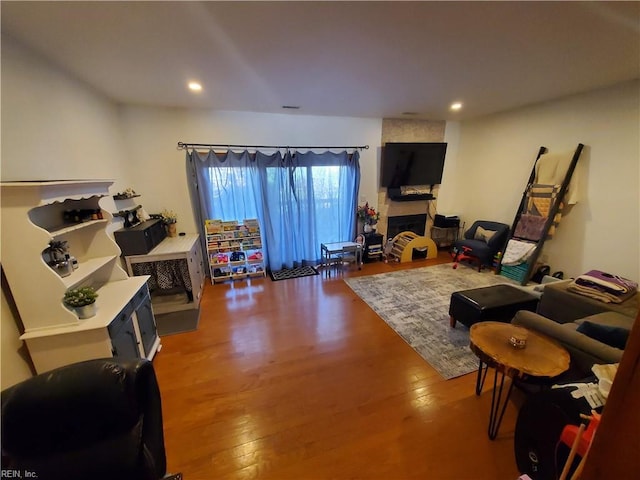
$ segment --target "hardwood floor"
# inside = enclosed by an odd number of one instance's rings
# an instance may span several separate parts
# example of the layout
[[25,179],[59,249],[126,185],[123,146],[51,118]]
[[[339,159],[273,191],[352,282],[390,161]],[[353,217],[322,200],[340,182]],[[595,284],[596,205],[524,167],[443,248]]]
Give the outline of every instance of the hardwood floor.
[[[322,275],[275,282],[267,278],[205,287],[199,329],[195,332],[162,337],[163,348],[154,361],[162,395],[168,471],[183,473],[185,480],[262,478],[269,479],[399,479],[412,478],[435,479],[515,480],[519,476],[514,460],[513,439],[518,393],[509,406],[496,441],[489,441],[487,433],[492,372],[488,378],[483,395],[475,396],[475,373],[445,381],[343,282],[343,276],[327,278]],[[422,260],[406,264],[367,263],[360,272],[354,269],[343,275],[368,275],[406,268],[416,268],[451,260],[443,253],[437,260]]]

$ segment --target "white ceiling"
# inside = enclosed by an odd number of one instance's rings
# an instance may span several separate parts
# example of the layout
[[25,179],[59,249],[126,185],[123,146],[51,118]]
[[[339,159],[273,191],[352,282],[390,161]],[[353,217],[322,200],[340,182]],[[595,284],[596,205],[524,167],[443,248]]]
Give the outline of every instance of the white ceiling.
[[[300,114],[372,117],[401,117],[404,112],[416,112],[416,118],[445,119],[469,118],[595,89],[640,77],[640,2],[144,2],[2,2],[2,31],[78,77],[118,103],[193,107],[262,112],[284,112],[282,105],[300,105]],[[201,81],[204,90],[198,96],[185,89],[189,79]],[[464,102],[464,109],[457,114],[447,110],[452,101]]]

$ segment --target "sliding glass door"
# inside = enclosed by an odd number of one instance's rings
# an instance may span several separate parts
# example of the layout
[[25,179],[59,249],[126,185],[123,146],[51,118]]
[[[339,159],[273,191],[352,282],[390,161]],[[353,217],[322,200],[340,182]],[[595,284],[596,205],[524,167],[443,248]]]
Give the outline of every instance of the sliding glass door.
[[193,151],[188,157],[198,192],[198,205],[204,218],[218,218],[224,220],[242,220],[246,218],[259,218],[265,244],[265,257],[270,269],[275,270],[306,264],[318,264],[320,256],[320,243],[351,240],[355,231],[355,222],[360,174],[358,153],[294,153],[286,152],[284,156],[278,152],[268,155],[258,151],[254,156],[248,153],[217,155],[211,152],[205,157]]

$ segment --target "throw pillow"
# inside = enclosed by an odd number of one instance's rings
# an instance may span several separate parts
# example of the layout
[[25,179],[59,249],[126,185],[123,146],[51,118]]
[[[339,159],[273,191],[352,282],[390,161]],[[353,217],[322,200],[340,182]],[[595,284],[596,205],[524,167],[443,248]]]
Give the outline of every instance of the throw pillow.
[[585,321],[580,324],[576,330],[577,331],[589,337],[618,349],[624,350],[630,332],[628,329],[599,324],[588,321]]
[[478,226],[474,235],[474,239],[479,240],[486,241],[484,242],[489,243],[490,239],[495,235],[496,231],[488,230],[480,226]]

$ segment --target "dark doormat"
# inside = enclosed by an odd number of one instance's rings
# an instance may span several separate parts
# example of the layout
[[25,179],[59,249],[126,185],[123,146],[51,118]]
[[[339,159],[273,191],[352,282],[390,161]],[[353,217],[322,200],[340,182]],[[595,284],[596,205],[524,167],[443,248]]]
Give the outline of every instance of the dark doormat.
[[307,276],[318,275],[318,271],[314,267],[310,266],[303,266],[290,269],[284,269],[277,271],[269,271],[269,275],[273,281],[285,280],[287,279],[298,278]]
[[193,331],[197,330],[200,313],[200,309],[190,309],[174,312],[155,315],[157,329],[159,336],[163,336]]

